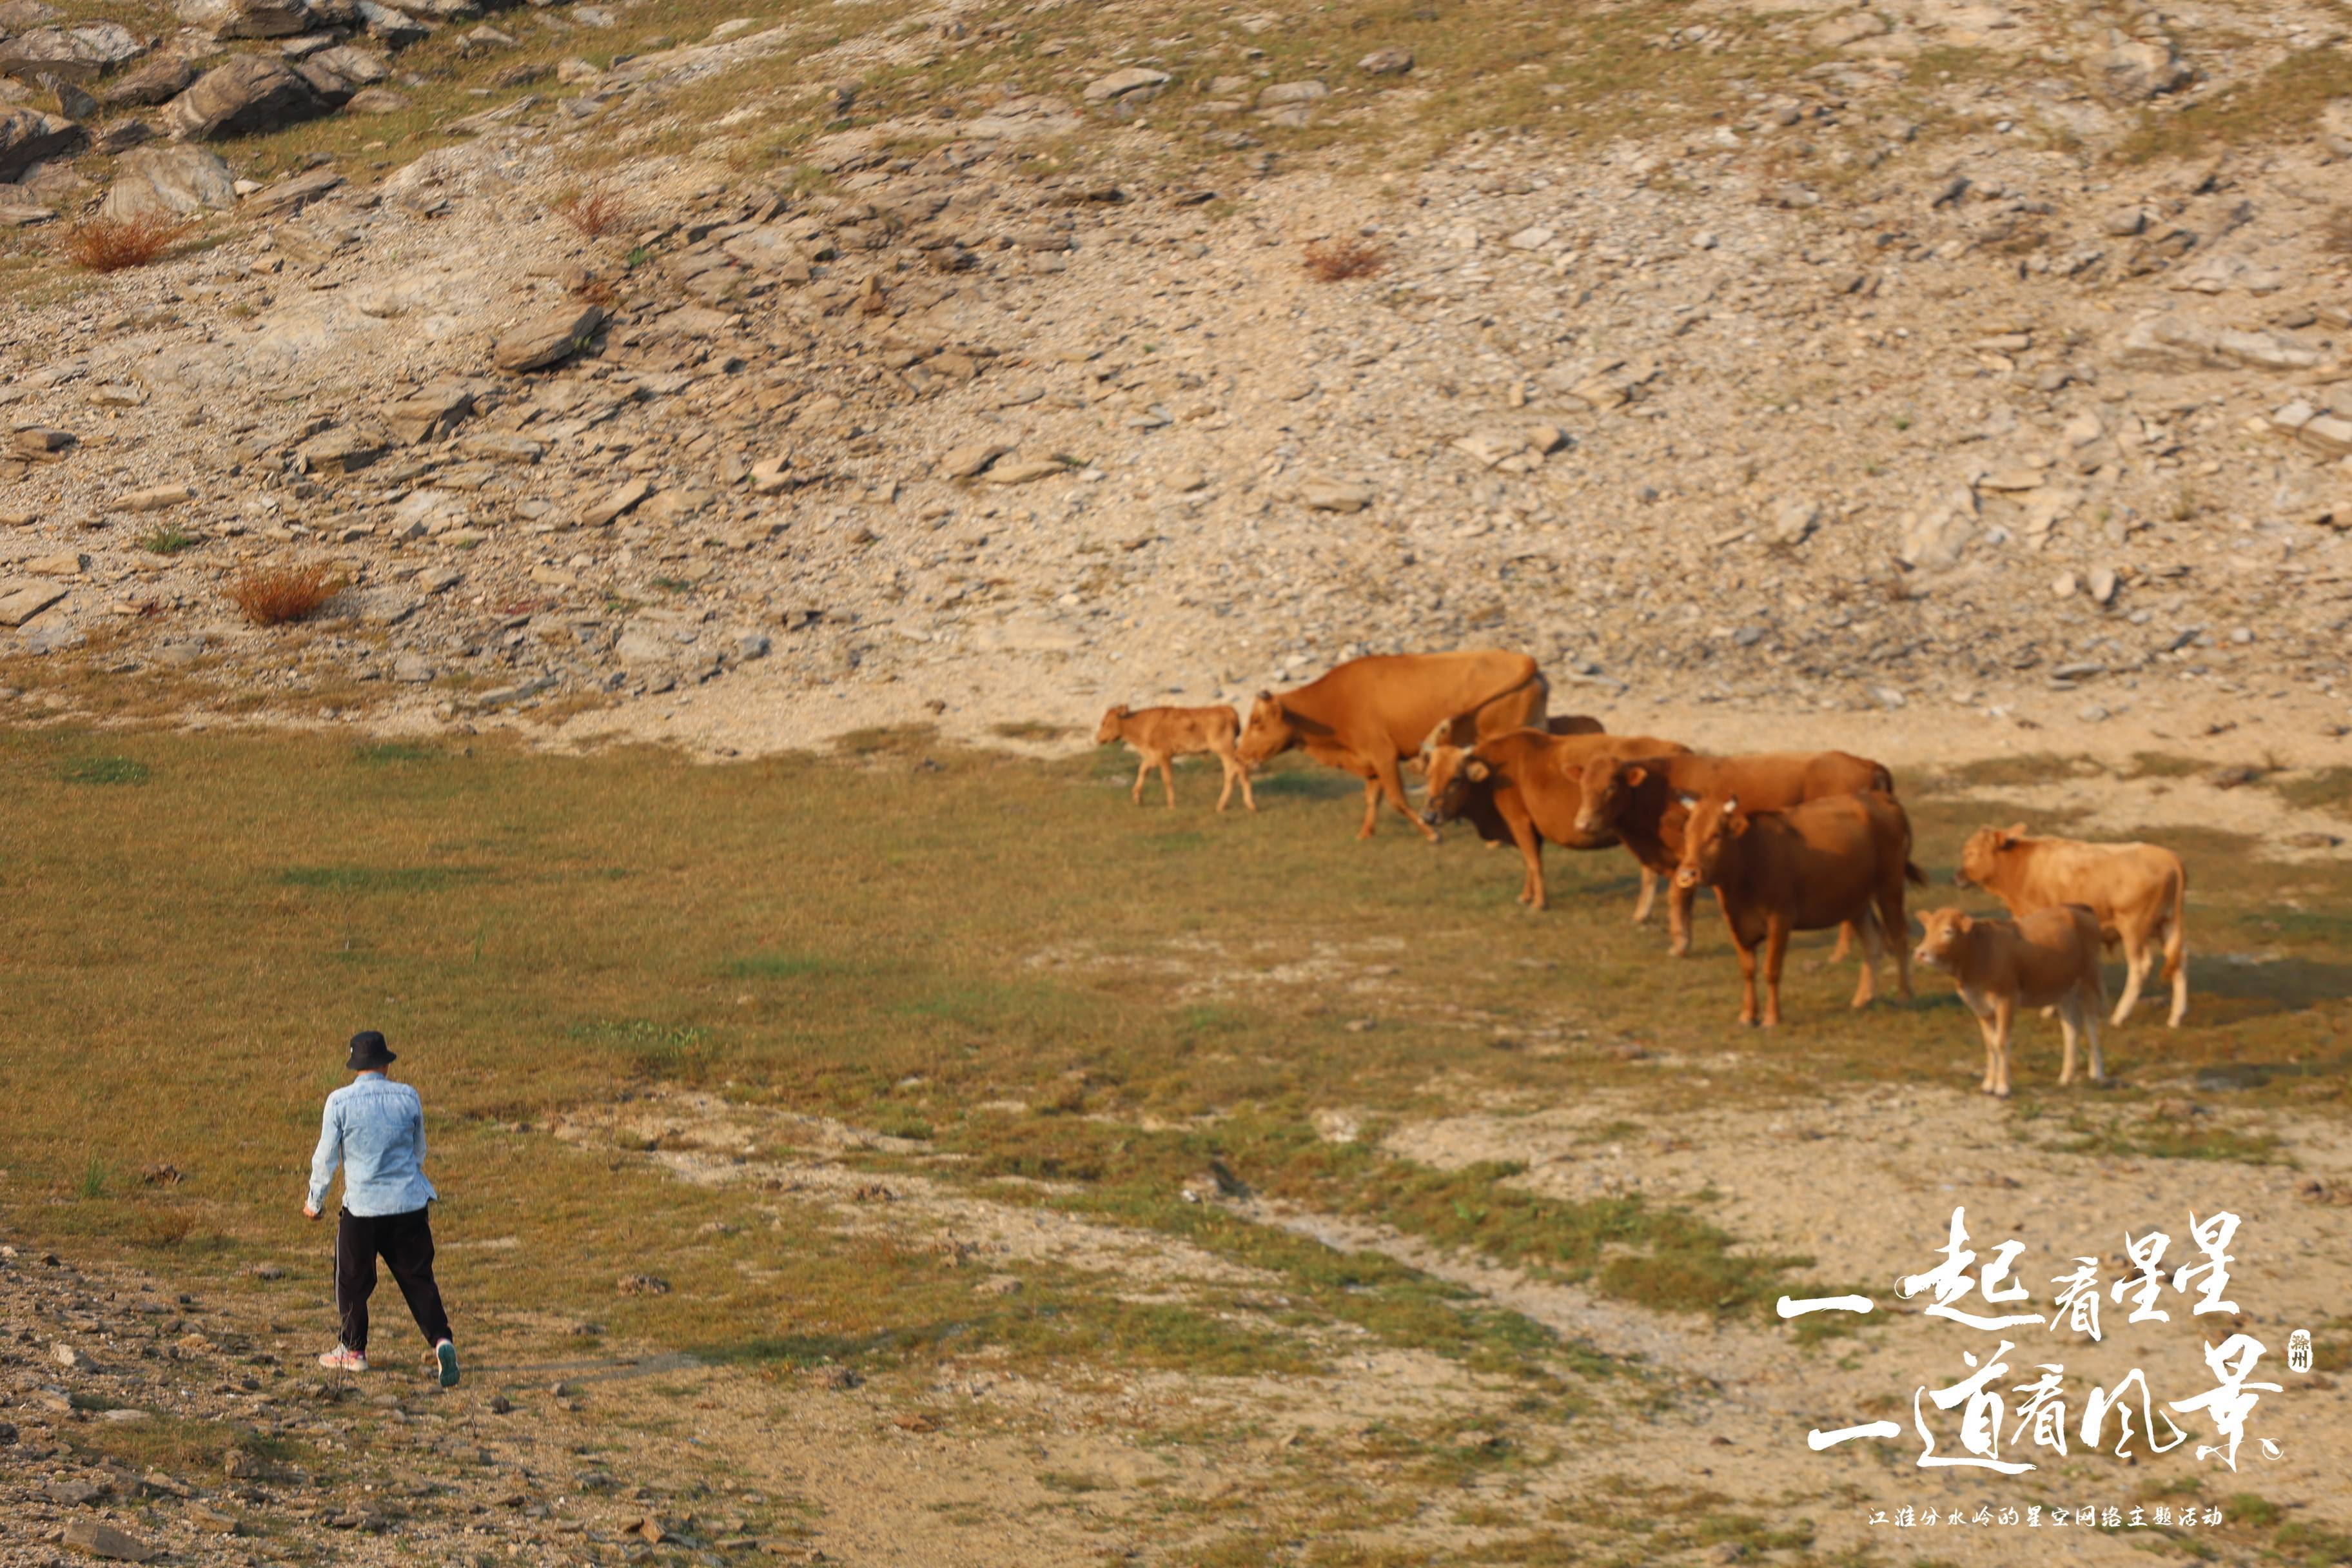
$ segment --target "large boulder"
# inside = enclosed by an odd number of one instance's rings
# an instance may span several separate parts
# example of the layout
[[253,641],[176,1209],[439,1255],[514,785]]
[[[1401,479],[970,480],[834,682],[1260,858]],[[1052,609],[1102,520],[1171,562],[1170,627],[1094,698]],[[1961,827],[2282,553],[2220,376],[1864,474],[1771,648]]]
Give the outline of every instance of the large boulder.
[[175,9],[180,20],[222,39],[289,37],[308,31],[312,22],[304,0],[178,0]]
[[117,165],[117,177],[103,204],[103,214],[111,218],[174,217],[233,207],[236,200],[231,171],[219,155],[205,148],[184,145],[139,146],[122,156]]
[[44,160],[78,151],[87,142],[87,132],[71,120],[33,109],[18,108],[0,111],[0,182],[15,182],[28,167]]
[[327,102],[339,106],[352,99],[362,89],[383,80],[389,71],[377,56],[347,44],[322,50],[299,63],[295,68]]
[[257,54],[239,55],[206,72],[165,108],[164,120],[175,139],[205,140],[260,132],[320,113],[325,107],[314,88],[281,59]]
[[195,69],[182,57],[165,55],[152,59],[111,83],[100,96],[102,103],[117,108],[142,107],[164,104],[186,89],[195,79]]
[[33,29],[0,44],[0,72],[28,81],[45,76],[78,84],[91,80],[106,70],[136,58],[144,48],[138,37],[118,23],[95,22],[67,28],[50,26]]

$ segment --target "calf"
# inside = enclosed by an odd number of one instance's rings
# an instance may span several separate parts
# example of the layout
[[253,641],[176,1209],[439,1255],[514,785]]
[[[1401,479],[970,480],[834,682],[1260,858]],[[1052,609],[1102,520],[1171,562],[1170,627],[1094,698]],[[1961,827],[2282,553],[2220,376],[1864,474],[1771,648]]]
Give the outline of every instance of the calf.
[[[1613,833],[1642,865],[1668,870],[1681,862],[1688,803],[1705,795],[1735,795],[1751,810],[1777,810],[1814,799],[1870,790],[1893,795],[1893,776],[1882,763],[1840,752],[1716,756],[1682,751],[1652,758],[1601,756],[1587,764],[1575,828],[1584,834]],[[1689,951],[1691,906],[1696,891],[1677,882],[1669,891],[1670,952],[1680,957]],[[1832,963],[1847,954],[1852,932],[1842,931]]]
[[2088,1037],[2088,1076],[2094,1084],[2105,1081],[2097,1023],[2105,1003],[2100,966],[2101,931],[2094,911],[2079,904],[2063,904],[2019,917],[2014,922],[1974,919],[1957,909],[1937,909],[1922,916],[1925,935],[1915,954],[1919,963],[1945,971],[1956,982],[1960,996],[1979,1022],[1988,1058],[1982,1091],[2005,1099],[2011,1095],[2010,1052],[2013,1020],[2019,1006],[2055,1008],[2063,1034],[2063,1087],[2074,1079],[2077,1036]]
[[1171,759],[1202,752],[1216,755],[1223,769],[1223,786],[1215,809],[1222,813],[1227,808],[1235,782],[1239,782],[1248,810],[1256,811],[1247,769],[1237,754],[1235,741],[1241,722],[1234,707],[1221,705],[1192,708],[1155,707],[1134,711],[1123,704],[1108,710],[1096,736],[1097,745],[1124,741],[1140,758],[1130,798],[1139,806],[1146,777],[1155,766],[1160,774],[1169,809],[1174,806]]
[[[1654,756],[1683,752],[1679,743],[1651,738],[1586,732],[1558,733],[1522,729],[1487,739],[1468,749],[1442,744],[1434,734],[1422,754],[1428,786],[1423,820],[1430,824],[1468,819],[1490,843],[1508,837],[1522,856],[1526,874],[1518,900],[1538,910],[1547,907],[1541,855],[1546,840],[1574,850],[1605,849],[1621,842],[1612,832],[1585,833],[1578,828],[1583,770],[1594,758],[1605,755]],[[1638,861],[1641,871],[1641,890],[1634,915],[1637,923],[1648,916],[1658,878],[1673,871],[1671,860]]]
[[1738,954],[1744,983],[1741,1024],[1757,1023],[1756,947],[1765,945],[1766,996],[1762,1023],[1770,1027],[1780,1022],[1779,986],[1790,934],[1853,922],[1864,929],[1862,975],[1853,1004],[1857,1009],[1872,1001],[1881,938],[1893,946],[1901,994],[1910,997],[1904,882],[1924,885],[1926,878],[1910,860],[1911,830],[1902,806],[1883,791],[1812,800],[1778,811],[1748,811],[1737,796],[1708,797],[1691,808],[1676,877],[1678,888],[1715,887]]
[[2126,984],[2111,1019],[2119,1027],[2133,1011],[2161,944],[2165,979],[2171,984],[2170,1026],[2179,1026],[2188,1007],[2187,948],[2184,918],[2186,872],[2180,858],[2169,850],[2145,843],[2099,844],[2055,837],[2030,838],[2021,823],[2004,829],[1980,828],[1964,845],[1958,880],[1962,887],[1977,886],[1997,896],[2014,916],[2071,903],[2083,904],[2095,914],[2105,943],[2121,943],[2127,965]]

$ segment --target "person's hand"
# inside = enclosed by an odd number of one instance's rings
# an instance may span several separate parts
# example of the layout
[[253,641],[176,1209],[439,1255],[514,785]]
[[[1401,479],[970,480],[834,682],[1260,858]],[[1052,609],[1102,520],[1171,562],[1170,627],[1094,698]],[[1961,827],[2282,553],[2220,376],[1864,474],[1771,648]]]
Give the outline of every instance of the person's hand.
[[315,1221],[320,1218],[322,1211],[318,1207],[306,1201],[303,1209],[304,1217],[311,1221]]

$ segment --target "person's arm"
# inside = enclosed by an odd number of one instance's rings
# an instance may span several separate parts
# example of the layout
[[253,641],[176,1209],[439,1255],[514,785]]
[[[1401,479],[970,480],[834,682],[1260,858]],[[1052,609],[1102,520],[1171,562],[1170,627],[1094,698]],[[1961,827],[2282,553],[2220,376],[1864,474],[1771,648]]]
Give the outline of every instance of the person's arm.
[[312,1159],[305,1213],[314,1219],[319,1216],[341,1156],[342,1133],[334,1102],[331,1096],[323,1111],[320,1137]]

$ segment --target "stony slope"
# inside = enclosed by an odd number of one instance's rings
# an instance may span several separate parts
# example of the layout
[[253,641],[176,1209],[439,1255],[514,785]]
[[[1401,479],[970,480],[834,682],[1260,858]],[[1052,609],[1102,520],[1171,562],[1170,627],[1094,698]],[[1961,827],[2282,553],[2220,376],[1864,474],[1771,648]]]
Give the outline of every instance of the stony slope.
[[[1120,12],[1069,20],[1076,47],[1053,49],[1054,13],[911,12],[845,38],[800,15],[726,21],[706,40],[544,74],[504,57],[575,47],[597,9],[509,12],[476,48],[452,20],[415,47],[452,61],[424,85],[522,80],[406,163],[383,142],[306,169],[299,136],[331,142],[352,112],[261,139],[280,174],[207,218],[203,248],[63,292],[29,282],[7,324],[6,400],[21,461],[0,469],[8,680],[50,706],[236,707],[432,723],[520,708],[584,731],[656,726],[705,681],[732,745],[802,743],[870,722],[1080,722],[1106,700],[1231,700],[1361,650],[1494,642],[1534,648],[1583,704],[1710,700],[1800,710],[1934,704],[2074,723],[2216,700],[2341,718],[2352,389],[2326,14],[2213,7],[2180,16],[1895,5],[1716,17],[1653,34],[1639,6],[1601,12],[1665,90],[1696,83],[1706,98],[1638,111],[1579,76],[1576,38],[1538,58],[1533,99],[1496,59],[1481,90],[1514,123],[1565,108],[1574,133],[1456,130],[1463,68],[1369,55],[1280,80],[1279,21],[1223,16],[1119,58]],[[20,188],[89,205],[202,180],[205,141],[36,167]],[[223,597],[242,572],[278,561],[320,562],[350,587],[304,626],[255,631]],[[301,39],[385,52],[387,37],[320,16]],[[1441,132],[1437,151],[1365,168],[1367,144]],[[2247,114],[2309,77],[2322,84],[2305,116]]]

